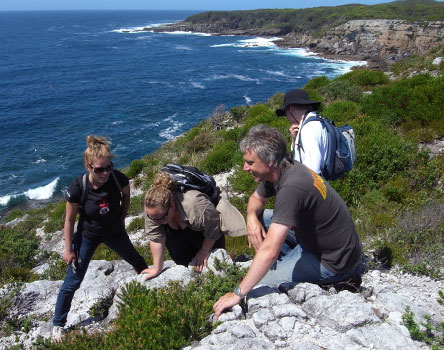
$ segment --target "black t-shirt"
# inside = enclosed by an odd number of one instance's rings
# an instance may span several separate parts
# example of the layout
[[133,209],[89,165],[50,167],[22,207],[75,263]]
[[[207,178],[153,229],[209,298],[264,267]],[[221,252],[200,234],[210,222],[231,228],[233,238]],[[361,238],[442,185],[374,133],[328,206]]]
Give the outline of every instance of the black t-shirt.
[[[90,239],[97,241],[104,241],[109,238],[125,232],[125,228],[121,219],[121,194],[117,185],[111,173],[107,182],[102,186],[95,190],[89,181],[89,177],[87,175],[87,195],[83,210],[79,210],[80,216],[77,231]],[[82,192],[82,179],[83,175],[74,178],[65,195],[65,199],[70,202],[80,204]],[[117,170],[113,170],[119,183],[121,188],[126,187],[129,183],[128,177]]]
[[273,183],[265,182],[260,184],[257,189],[258,194],[264,198],[276,196],[274,213],[271,222],[283,224],[293,228],[301,245],[307,250],[318,257],[323,265],[334,272],[345,272],[351,268],[358,262],[362,251],[361,244],[346,204],[335,190],[321,177],[299,162],[295,162],[293,166],[283,170],[277,182]]

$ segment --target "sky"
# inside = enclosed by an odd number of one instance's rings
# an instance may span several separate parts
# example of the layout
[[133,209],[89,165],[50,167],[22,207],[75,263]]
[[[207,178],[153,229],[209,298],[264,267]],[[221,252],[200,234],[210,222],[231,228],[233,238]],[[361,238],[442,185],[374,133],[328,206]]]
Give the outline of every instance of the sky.
[[394,0],[226,0],[222,1],[200,0],[140,0],[0,0],[0,11],[8,10],[79,10],[100,9],[109,10],[113,9],[118,10],[130,9],[161,10],[242,10],[272,8],[300,8],[324,6],[335,6],[353,3],[357,3],[371,5],[390,2]]

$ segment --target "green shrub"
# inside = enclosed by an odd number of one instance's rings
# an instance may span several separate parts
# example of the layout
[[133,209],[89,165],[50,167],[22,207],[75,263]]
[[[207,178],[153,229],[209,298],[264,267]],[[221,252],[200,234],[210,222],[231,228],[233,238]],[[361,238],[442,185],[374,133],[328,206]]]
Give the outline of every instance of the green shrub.
[[382,239],[374,242],[375,255],[376,259],[381,263],[383,267],[387,268],[391,268],[394,264],[400,264],[402,265],[408,263],[407,255],[408,251],[406,246],[401,242],[394,242]]
[[248,240],[247,236],[241,236],[239,237],[226,237],[226,250],[231,253],[230,254],[231,257],[234,258],[241,256],[245,256],[250,258],[251,260],[254,256],[255,252],[253,248],[249,248],[248,245]]
[[90,308],[89,313],[96,321],[100,321],[104,319],[108,316],[109,310],[113,303],[113,299],[115,294],[115,292],[109,292],[108,294],[104,296],[100,299]]
[[[402,316],[402,323],[408,330],[412,339],[416,341],[423,342],[429,345],[431,350],[439,350],[443,349],[444,345],[444,322],[436,323],[432,321],[431,317],[428,315],[424,315],[424,321],[419,324],[415,321],[415,316],[410,307],[406,306],[405,312]],[[441,299],[438,300],[442,306],[443,295],[442,291],[438,291]]]
[[234,174],[229,177],[229,181],[233,188],[236,192],[244,193],[245,194],[247,198],[254,192],[257,186],[257,185],[254,181],[253,177],[247,172],[243,171],[241,169],[234,171]]
[[281,107],[283,101],[284,93],[279,92],[275,94],[266,101],[265,106],[271,110],[275,111],[277,109]]
[[253,126],[260,124],[267,124],[271,122],[275,119],[276,119],[275,111],[269,108],[262,104],[259,104],[254,106],[249,109],[245,124],[245,129],[249,129]]
[[334,79],[329,84],[322,87],[319,90],[325,97],[326,102],[330,103],[339,100],[347,100],[355,102],[359,102],[363,94],[363,90],[361,88],[351,84],[351,83],[346,80]]
[[213,272],[203,275],[197,275],[193,282],[184,287],[179,282],[171,282],[166,288],[149,290],[144,286],[135,282],[128,284],[123,291],[119,308],[119,316],[115,321],[111,331],[88,335],[85,331],[71,332],[58,343],[49,345],[50,349],[64,350],[91,349],[115,350],[132,349],[180,349],[204,337],[212,330],[213,326],[207,319],[212,312],[212,305],[222,295],[233,290],[241,278],[245,274],[245,270],[232,265],[217,264],[219,269],[223,271],[224,277],[216,276]]
[[354,102],[350,101],[336,101],[327,106],[324,107],[322,111],[322,116],[332,120],[338,125],[342,124],[347,123],[351,120],[359,116],[360,112],[360,105]]
[[67,265],[64,260],[60,258],[59,254],[52,252],[50,253],[45,251],[40,253],[38,259],[41,261],[45,261],[49,266],[40,276],[41,279],[54,281],[59,280],[63,280],[65,276],[67,269]]
[[63,229],[64,224],[66,204],[65,200],[59,200],[58,202],[52,203],[48,206],[50,210],[47,221],[44,225],[44,232],[46,233],[55,232]]
[[134,232],[139,230],[144,229],[144,219],[143,217],[140,217],[133,219],[128,226],[127,229],[128,232]]
[[248,113],[249,106],[237,106],[231,108],[230,111],[233,116],[234,120],[237,122],[242,122],[246,117]]
[[0,284],[16,279],[18,281],[27,281],[35,276],[29,271],[34,266],[35,262],[34,258],[37,250],[39,241],[34,231],[26,231],[24,224],[20,224],[13,228],[0,229]]
[[177,138],[174,143],[175,143],[177,149],[181,148],[186,144],[191,141],[201,132],[203,123],[194,127],[187,132],[183,135]]
[[140,214],[143,210],[143,202],[145,194],[144,193],[139,195],[138,195],[131,198],[130,207],[129,206],[128,214],[134,216],[140,215]]
[[304,86],[304,90],[316,90],[320,88],[329,84],[330,80],[325,76],[320,76],[312,79]]
[[129,178],[133,179],[134,178],[141,173],[142,170],[145,164],[144,163],[142,160],[133,160],[130,165],[126,172],[126,174]]
[[444,102],[444,97],[442,93],[444,86],[444,77],[438,77],[434,78],[429,75],[419,75],[414,77],[394,82],[386,86],[374,89],[372,94],[365,96],[362,100],[362,111],[376,118],[384,118],[388,125],[394,126],[399,125],[403,125],[406,130],[426,126],[433,122],[438,121],[442,124],[444,120],[444,112],[442,106]]
[[225,140],[228,141],[232,141],[238,144],[240,143],[240,142],[245,136],[247,132],[246,128],[242,127],[238,127],[227,130],[224,130],[220,132],[220,137]]
[[[193,340],[199,340],[203,335],[211,330],[211,325],[205,318],[211,311],[211,305],[200,298],[194,288],[185,288],[176,283],[171,283],[168,288],[157,290],[148,290],[139,284],[129,284],[122,294],[122,304],[119,311],[120,317],[114,322],[119,331],[109,336],[109,341],[114,343],[116,349],[140,348],[161,349],[181,349]],[[119,336],[123,333],[125,337]]]
[[117,260],[121,260],[121,257],[115,252],[103,244],[100,244],[97,248],[92,258],[92,260],[104,260],[108,261]]
[[0,296],[0,336],[5,336],[3,330],[5,326],[5,322],[9,316],[9,311],[12,306],[12,303],[15,296],[20,292],[22,285],[21,283],[13,282],[15,283],[11,283],[8,287],[8,291],[4,293]]
[[24,215],[21,210],[17,209],[14,209],[16,210],[11,211],[8,215],[5,220],[6,223],[10,222],[15,219],[22,217]]
[[363,69],[358,69],[345,74],[336,79],[343,80],[348,80],[351,84],[366,88],[389,83],[389,77],[382,71]]
[[382,187],[382,191],[386,198],[390,201],[401,203],[408,195],[408,180],[399,176],[391,180]]
[[202,163],[201,169],[206,172],[210,174],[216,174],[221,172],[226,171],[231,169],[235,162],[235,158],[236,154],[239,155],[238,144],[232,141],[226,141],[216,145],[213,149],[204,159]]
[[212,147],[216,142],[217,138],[214,132],[204,131],[195,136],[195,137],[184,145],[186,152],[186,153],[193,152],[202,152],[206,151]]

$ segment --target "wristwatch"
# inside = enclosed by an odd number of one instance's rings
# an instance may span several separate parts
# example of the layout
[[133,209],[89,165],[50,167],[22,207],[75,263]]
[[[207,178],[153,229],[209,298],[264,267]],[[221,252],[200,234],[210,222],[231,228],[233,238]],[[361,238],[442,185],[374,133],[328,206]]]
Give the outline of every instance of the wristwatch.
[[237,286],[234,290],[234,294],[240,297],[241,298],[243,298],[247,296],[247,294],[242,294],[240,287],[241,286]]

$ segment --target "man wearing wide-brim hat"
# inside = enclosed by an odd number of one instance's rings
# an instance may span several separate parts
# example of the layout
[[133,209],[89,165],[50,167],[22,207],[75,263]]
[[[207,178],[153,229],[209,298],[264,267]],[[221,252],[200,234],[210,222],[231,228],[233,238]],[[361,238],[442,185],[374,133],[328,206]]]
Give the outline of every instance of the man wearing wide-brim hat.
[[[301,89],[294,89],[285,94],[282,107],[276,110],[277,117],[286,116],[291,124],[289,130],[292,136],[292,140],[291,149],[294,160],[301,162],[315,172],[321,175],[321,169],[326,162],[327,144],[328,137],[327,132],[322,126],[321,122],[317,121],[313,121],[304,125],[304,121],[310,117],[315,116],[320,106],[320,102],[309,99],[307,92]],[[303,127],[303,131],[299,132]]]

